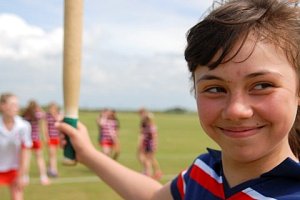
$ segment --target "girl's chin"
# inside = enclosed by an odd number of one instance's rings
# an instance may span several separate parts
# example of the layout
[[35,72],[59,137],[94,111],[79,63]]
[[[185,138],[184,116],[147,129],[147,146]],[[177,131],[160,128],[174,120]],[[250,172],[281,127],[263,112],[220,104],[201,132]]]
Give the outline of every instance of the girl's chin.
[[232,145],[231,147],[227,147],[230,149],[226,151],[226,149],[222,148],[223,149],[222,151],[223,157],[236,161],[243,163],[253,162],[254,161],[264,156],[258,151],[257,146],[253,146],[248,148],[242,147],[238,147],[234,148]]

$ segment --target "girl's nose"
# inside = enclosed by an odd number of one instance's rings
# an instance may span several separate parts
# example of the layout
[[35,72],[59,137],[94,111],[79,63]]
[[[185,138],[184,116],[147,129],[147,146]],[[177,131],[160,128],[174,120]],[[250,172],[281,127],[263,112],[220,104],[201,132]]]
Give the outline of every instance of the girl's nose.
[[235,95],[231,95],[229,96],[222,113],[222,116],[224,119],[236,121],[237,120],[245,119],[249,118],[253,115],[253,111],[251,105],[246,96],[245,96],[241,94],[237,94]]

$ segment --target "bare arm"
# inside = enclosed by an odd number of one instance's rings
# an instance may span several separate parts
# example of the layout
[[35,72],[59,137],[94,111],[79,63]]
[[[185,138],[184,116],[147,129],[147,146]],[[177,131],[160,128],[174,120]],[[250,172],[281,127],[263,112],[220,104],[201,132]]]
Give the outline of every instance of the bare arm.
[[46,119],[46,113],[44,113],[41,109],[40,111],[40,115],[41,115],[38,121],[41,132],[41,133],[43,140],[44,141],[48,141],[48,126],[47,128],[48,124],[47,126],[48,123]]
[[45,141],[49,141],[49,137],[48,122],[46,118],[45,118],[41,124],[43,131],[42,129],[44,140]]
[[78,122],[78,130],[70,126],[65,123],[58,123],[57,126],[58,129],[69,136],[73,145],[75,149],[78,161],[82,163],[88,167],[92,170],[105,182],[111,187],[121,196],[125,199],[132,199],[143,200],[158,199],[165,200],[172,199],[170,192],[170,184],[163,186],[158,182],[149,177],[148,177],[126,167],[111,159],[95,149],[90,140],[86,127],[82,124]]
[[96,122],[98,126],[101,126],[101,116],[99,116],[96,118]]
[[20,157],[18,173],[17,183],[18,187],[23,188],[25,185],[23,178],[23,177],[26,173],[28,171],[30,158],[30,149],[26,148],[22,148],[20,152]]
[[27,166],[29,159],[30,149],[26,148],[22,148],[20,154],[20,161],[18,173],[21,176],[23,176],[26,171]]

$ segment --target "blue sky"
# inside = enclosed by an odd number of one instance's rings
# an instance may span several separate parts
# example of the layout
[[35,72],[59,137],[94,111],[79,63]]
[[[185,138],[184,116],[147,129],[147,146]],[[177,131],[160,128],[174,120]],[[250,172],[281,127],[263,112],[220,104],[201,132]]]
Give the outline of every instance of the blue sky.
[[[136,109],[143,107],[159,110],[174,107],[180,107],[195,110],[196,106],[194,98],[190,92],[191,84],[183,54],[185,46],[185,34],[190,27],[197,23],[203,14],[212,5],[212,0],[114,0],[84,0],[84,20],[80,101],[80,108],[99,108],[108,107],[118,109]],[[8,91],[15,93],[20,99],[22,105],[26,105],[30,99],[34,99],[43,105],[55,100],[62,106],[62,57],[63,35],[63,0],[2,0],[0,6],[0,93]]]

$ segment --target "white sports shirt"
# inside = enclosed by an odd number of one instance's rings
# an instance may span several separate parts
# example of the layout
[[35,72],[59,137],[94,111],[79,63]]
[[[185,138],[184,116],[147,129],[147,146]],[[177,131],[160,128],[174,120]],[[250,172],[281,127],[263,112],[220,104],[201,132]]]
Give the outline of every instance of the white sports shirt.
[[20,153],[23,144],[26,148],[30,148],[32,146],[31,133],[31,127],[29,123],[21,118],[22,117],[16,116],[14,119],[14,126],[11,130],[7,130],[6,126],[4,125],[2,116],[0,116],[0,172],[5,172],[11,170],[15,170],[19,168]]

